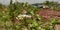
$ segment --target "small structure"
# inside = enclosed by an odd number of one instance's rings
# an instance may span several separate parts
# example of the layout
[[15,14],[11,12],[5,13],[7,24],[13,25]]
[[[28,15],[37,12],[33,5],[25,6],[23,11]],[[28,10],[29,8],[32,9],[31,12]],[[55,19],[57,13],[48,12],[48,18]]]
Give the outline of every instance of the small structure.
[[42,3],[38,3],[34,4],[31,4],[39,8],[49,8],[49,6],[45,5]]
[[22,12],[22,14],[20,14],[15,18],[18,19],[29,18],[33,17],[30,15],[25,14],[27,13],[26,9],[25,8]]
[[20,19],[27,18],[31,18],[33,16],[24,14],[19,14],[17,18],[16,16],[16,19]]

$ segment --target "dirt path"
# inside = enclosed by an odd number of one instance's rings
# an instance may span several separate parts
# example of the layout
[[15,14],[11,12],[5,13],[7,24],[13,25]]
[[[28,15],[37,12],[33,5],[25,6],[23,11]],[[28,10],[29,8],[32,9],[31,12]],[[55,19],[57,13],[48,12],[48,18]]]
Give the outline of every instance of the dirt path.
[[55,11],[51,9],[44,9],[40,11],[39,10],[39,15],[40,15],[44,18],[49,20],[51,18],[55,18],[60,19],[60,11]]

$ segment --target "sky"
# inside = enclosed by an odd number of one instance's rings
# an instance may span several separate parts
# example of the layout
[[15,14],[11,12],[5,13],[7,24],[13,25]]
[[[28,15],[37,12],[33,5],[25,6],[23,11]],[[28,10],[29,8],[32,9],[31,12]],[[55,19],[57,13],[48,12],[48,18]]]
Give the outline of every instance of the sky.
[[[36,3],[41,3],[47,0],[18,0],[16,1],[21,2],[27,2],[31,4]],[[5,4],[9,4],[10,2],[10,0],[0,0],[0,3]],[[49,1],[55,1],[60,2],[60,0],[48,0]],[[15,2],[15,0],[12,1]]]

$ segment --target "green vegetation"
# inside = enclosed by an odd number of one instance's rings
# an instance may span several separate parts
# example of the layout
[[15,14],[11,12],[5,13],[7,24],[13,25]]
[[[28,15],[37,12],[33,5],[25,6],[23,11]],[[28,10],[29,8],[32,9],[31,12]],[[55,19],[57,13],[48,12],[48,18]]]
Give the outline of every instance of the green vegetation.
[[[0,30],[54,30],[54,26],[55,24],[59,24],[60,22],[60,21],[57,21],[59,20],[55,18],[51,18],[49,22],[46,22],[44,18],[38,14],[37,14],[39,10],[40,12],[40,9],[36,7],[34,7],[31,5],[27,3],[21,3],[15,2],[17,3],[12,4],[12,1],[9,6],[5,6],[0,4]],[[25,14],[33,16],[30,18],[25,17],[22,19],[17,19],[15,18],[19,16],[18,15],[23,13],[25,13],[21,11],[26,10],[27,13]],[[49,4],[48,2],[47,6]]]
[[57,2],[50,1],[52,2],[48,1],[45,1],[44,4],[45,5],[49,6],[51,9],[56,10],[60,10],[60,4]]

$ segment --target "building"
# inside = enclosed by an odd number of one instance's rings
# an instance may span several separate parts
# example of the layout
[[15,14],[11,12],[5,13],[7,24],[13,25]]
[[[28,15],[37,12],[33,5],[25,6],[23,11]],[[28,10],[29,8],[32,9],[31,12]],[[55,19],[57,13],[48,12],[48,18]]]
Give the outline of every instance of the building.
[[42,3],[35,3],[37,4],[32,4],[32,5],[37,7],[40,8],[49,8],[49,6],[45,5]]

